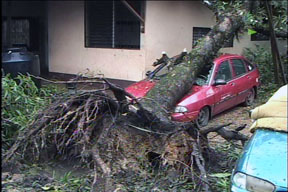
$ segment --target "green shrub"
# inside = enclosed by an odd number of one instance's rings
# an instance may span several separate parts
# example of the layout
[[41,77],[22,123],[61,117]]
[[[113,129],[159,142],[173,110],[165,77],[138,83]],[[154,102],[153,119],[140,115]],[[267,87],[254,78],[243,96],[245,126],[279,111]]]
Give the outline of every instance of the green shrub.
[[[258,98],[260,103],[265,103],[273,94],[280,86],[280,85],[275,84],[274,77],[274,69],[272,56],[271,51],[270,49],[266,49],[258,45],[257,44],[255,49],[247,48],[244,49],[243,55],[252,62],[256,64],[257,64],[260,74],[260,79],[261,85],[259,90],[258,91]],[[288,59],[287,61],[287,56],[281,56],[281,61],[284,67],[284,72],[287,79],[287,66]]]
[[51,101],[52,97],[58,90],[54,87],[49,87],[37,88],[30,76],[22,75],[18,75],[14,80],[9,74],[2,77],[2,101],[1,105],[2,109],[1,115],[2,121],[2,143],[5,146],[11,144],[12,140],[17,134],[19,130],[25,129],[32,120],[38,110],[42,108],[46,105]]
[[[258,68],[260,72],[260,76],[261,84],[270,86],[272,82],[274,85],[274,66],[272,57],[271,50],[260,46],[256,44],[256,48],[254,49],[249,48],[245,48],[243,52],[243,55],[252,62],[256,64],[257,64]],[[285,78],[287,78],[287,72],[288,60],[286,55],[282,56],[281,57],[281,62],[283,66],[285,75]]]
[[265,84],[265,85],[269,83],[274,82],[274,70],[272,56],[271,51],[269,48],[268,50],[258,45],[257,44],[255,49],[247,48],[245,48],[243,54],[246,58],[257,65],[260,73],[260,78],[261,84]]

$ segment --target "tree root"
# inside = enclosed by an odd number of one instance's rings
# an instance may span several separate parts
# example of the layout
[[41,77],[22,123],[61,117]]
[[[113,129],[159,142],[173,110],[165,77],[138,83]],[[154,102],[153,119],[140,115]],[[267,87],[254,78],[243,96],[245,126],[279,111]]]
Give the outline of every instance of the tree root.
[[[207,174],[205,168],[205,161],[202,155],[201,149],[200,146],[201,146],[200,143],[199,136],[196,143],[195,141],[193,144],[193,152],[191,154],[191,168],[193,168],[194,161],[195,160],[197,166],[200,172],[200,176],[201,184],[203,187],[205,191],[205,192],[209,192],[210,191],[209,182],[207,176]],[[193,169],[192,170],[192,179],[193,177]]]
[[[208,145],[207,134],[212,131],[222,134],[218,131],[229,125],[224,125],[199,131],[189,124],[174,123],[174,131],[168,133],[152,131],[150,124],[140,114],[129,112],[126,107],[128,104],[125,96],[131,97],[137,104],[137,99],[127,93],[121,88],[104,80],[115,95],[116,100],[111,96],[99,90],[91,91],[80,91],[72,95],[65,95],[54,100],[47,109],[40,111],[35,119],[26,129],[21,132],[12,147],[2,156],[4,157],[2,162],[4,165],[12,161],[17,154],[21,154],[22,158],[28,158],[31,151],[33,153],[32,160],[39,160],[42,154],[48,147],[55,146],[56,150],[52,157],[69,158],[69,155],[80,156],[84,162],[92,158],[94,169],[94,179],[92,185],[91,191],[99,191],[97,184],[104,179],[104,191],[112,191],[113,185],[112,178],[113,174],[117,174],[120,169],[132,169],[138,171],[141,169],[137,158],[144,158],[146,163],[156,163],[149,158],[148,154],[157,153],[157,162],[158,166],[166,164],[175,168],[180,172],[190,167],[192,178],[194,178],[194,172],[193,165],[195,164],[200,172],[201,185],[206,191],[210,190],[205,167],[205,161],[203,157],[203,151]],[[190,127],[191,131],[187,131],[185,127]]]

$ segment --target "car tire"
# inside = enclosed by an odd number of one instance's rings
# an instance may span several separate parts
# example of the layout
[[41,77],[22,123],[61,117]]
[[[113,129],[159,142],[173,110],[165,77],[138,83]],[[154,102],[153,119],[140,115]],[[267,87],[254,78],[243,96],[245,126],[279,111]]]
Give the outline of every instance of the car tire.
[[253,87],[252,89],[250,89],[248,94],[246,98],[245,99],[244,103],[242,104],[245,106],[250,106],[254,103],[255,97],[255,91]]
[[207,107],[205,107],[201,109],[195,122],[196,126],[199,128],[203,127],[207,125],[208,125],[209,118],[210,114],[209,116],[210,111],[209,113],[209,108]]

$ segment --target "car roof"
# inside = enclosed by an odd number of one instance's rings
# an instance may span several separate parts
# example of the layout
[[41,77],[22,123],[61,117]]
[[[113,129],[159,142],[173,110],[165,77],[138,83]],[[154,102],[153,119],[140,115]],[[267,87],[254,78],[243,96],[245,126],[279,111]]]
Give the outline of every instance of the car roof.
[[244,59],[246,58],[240,55],[234,54],[230,54],[226,53],[218,57],[214,60],[214,63],[218,64],[219,63],[224,60],[237,57],[237,58],[241,58]]

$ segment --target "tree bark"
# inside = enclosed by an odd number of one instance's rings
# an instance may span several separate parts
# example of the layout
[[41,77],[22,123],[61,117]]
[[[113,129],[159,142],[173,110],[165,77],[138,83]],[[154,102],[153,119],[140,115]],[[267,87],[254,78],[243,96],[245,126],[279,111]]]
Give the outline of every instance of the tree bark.
[[284,68],[281,62],[280,56],[278,48],[277,43],[275,32],[273,26],[273,22],[272,11],[271,6],[267,0],[265,1],[266,5],[266,8],[268,16],[269,28],[270,32],[270,36],[271,50],[273,59],[274,67],[274,73],[275,83],[280,84],[279,72],[279,68],[280,68],[282,80],[284,84],[288,84],[287,83],[284,72]]
[[245,26],[241,15],[234,15],[230,14],[222,18],[213,28],[206,37],[201,40],[196,48],[193,49],[184,60],[183,63],[178,65],[157,83],[139,103],[140,103],[143,108],[143,112],[148,120],[152,122],[151,126],[156,125],[158,131],[166,132],[175,130],[175,124],[170,119],[170,114],[173,108],[176,104],[192,87],[196,77],[201,70],[207,63],[212,62],[220,48],[225,44],[223,43]]

